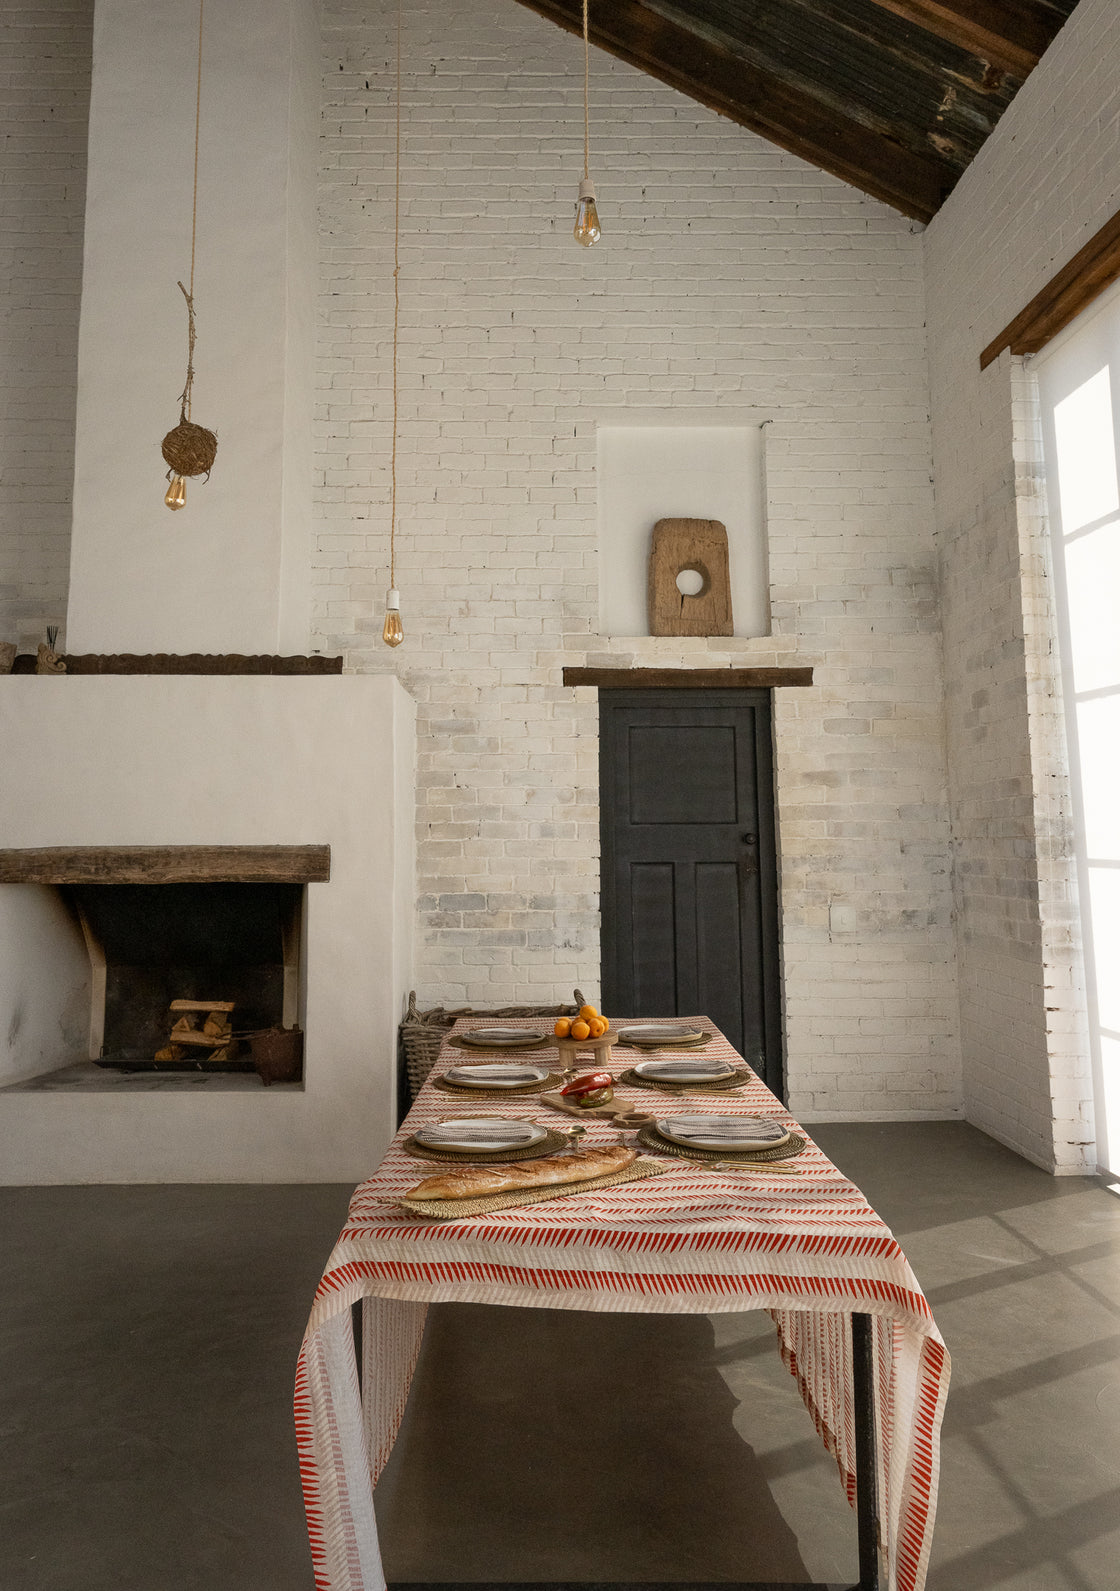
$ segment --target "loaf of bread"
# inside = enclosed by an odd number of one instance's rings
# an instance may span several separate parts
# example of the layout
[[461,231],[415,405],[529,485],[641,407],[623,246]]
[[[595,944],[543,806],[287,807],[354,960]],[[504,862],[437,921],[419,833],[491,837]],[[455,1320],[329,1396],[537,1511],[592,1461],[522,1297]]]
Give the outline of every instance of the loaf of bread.
[[527,1163],[489,1166],[466,1166],[459,1170],[427,1178],[409,1190],[405,1196],[411,1199],[432,1200],[478,1198],[498,1193],[560,1184],[582,1182],[624,1170],[638,1158],[635,1150],[619,1146],[590,1147],[571,1153],[548,1156]]

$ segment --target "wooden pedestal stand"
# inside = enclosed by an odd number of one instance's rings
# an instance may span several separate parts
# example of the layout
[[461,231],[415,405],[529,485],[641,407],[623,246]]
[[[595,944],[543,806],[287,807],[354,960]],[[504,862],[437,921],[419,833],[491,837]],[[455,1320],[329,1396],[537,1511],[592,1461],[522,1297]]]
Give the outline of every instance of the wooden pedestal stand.
[[[610,1052],[616,1041],[617,1035],[609,1031],[597,1039],[576,1040],[569,1038],[555,1038],[559,1059],[566,1083],[580,1072],[604,1069],[610,1065]],[[589,1057],[585,1064],[578,1063],[578,1058],[581,1054]]]

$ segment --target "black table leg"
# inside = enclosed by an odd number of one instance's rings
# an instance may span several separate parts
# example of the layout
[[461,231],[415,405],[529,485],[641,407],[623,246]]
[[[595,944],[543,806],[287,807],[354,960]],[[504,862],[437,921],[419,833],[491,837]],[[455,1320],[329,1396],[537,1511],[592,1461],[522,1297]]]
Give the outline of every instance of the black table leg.
[[880,1591],[879,1540],[880,1532],[873,1360],[874,1348],[873,1317],[854,1312],[851,1318],[852,1332],[854,1410],[855,1423],[858,1545],[860,1574],[859,1583],[850,1591]]

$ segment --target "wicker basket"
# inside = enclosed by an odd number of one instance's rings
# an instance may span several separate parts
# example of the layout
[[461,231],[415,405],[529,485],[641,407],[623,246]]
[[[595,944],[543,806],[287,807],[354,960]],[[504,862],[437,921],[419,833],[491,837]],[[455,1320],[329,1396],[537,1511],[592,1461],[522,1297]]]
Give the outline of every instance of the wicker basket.
[[409,1089],[412,1099],[416,1098],[438,1055],[443,1039],[459,1017],[482,1016],[497,1018],[571,1016],[585,1003],[583,993],[577,988],[574,992],[574,1003],[549,1006],[518,1005],[482,1010],[470,1007],[452,1008],[434,1007],[424,1012],[417,1009],[415,990],[410,992],[407,1012],[400,1026],[400,1037]]

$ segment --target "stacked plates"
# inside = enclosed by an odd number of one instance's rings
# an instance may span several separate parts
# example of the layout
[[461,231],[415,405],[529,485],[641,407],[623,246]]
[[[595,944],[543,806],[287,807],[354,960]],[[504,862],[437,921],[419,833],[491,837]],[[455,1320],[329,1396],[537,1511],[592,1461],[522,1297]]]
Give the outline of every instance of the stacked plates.
[[792,1134],[776,1119],[754,1116],[737,1116],[691,1113],[657,1120],[655,1126],[657,1133],[668,1141],[690,1148],[734,1152],[776,1148],[788,1142]]
[[649,1060],[639,1062],[631,1069],[637,1076],[651,1082],[707,1083],[733,1079],[737,1076],[734,1068],[730,1063],[717,1059],[703,1059],[691,1060],[680,1058],[665,1060]]
[[455,1035],[455,1042],[464,1045],[491,1049],[496,1047],[505,1048],[516,1048],[540,1043],[546,1038],[544,1031],[495,1026],[493,1027],[481,1027],[461,1032]]
[[427,1148],[445,1151],[479,1152],[502,1151],[528,1148],[538,1143],[547,1136],[547,1129],[532,1121],[477,1117],[444,1120],[432,1126],[418,1129],[414,1135],[416,1142]]
[[647,1023],[629,1025],[620,1029],[617,1036],[620,1043],[649,1048],[662,1048],[668,1046],[692,1046],[705,1042],[707,1036],[702,1030],[678,1023]]
[[543,1082],[549,1075],[548,1068],[535,1065],[508,1063],[474,1064],[452,1068],[443,1074],[442,1080],[455,1086],[471,1088],[517,1088]]

